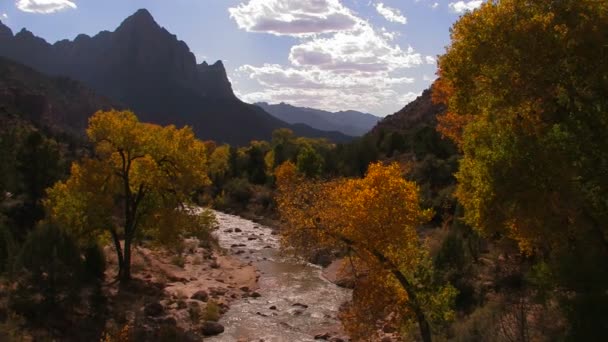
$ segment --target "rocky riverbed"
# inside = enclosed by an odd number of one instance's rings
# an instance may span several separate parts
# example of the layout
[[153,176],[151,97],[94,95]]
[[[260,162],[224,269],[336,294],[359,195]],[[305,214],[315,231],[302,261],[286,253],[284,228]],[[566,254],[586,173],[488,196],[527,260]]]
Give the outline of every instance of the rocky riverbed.
[[220,228],[216,233],[220,244],[230,255],[235,255],[243,262],[256,268],[259,276],[256,290],[248,289],[239,298],[231,303],[229,309],[218,322],[224,326],[224,332],[205,340],[210,341],[314,341],[315,337],[333,341],[347,340],[342,331],[337,316],[340,305],[349,299],[351,294],[350,290],[341,288],[328,281],[323,277],[321,268],[278,254],[279,238],[270,228],[232,215],[216,212]]

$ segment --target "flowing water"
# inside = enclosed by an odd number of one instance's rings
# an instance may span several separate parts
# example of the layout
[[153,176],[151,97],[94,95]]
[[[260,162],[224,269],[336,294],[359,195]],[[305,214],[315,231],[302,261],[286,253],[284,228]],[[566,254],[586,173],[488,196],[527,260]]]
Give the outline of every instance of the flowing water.
[[[216,212],[216,217],[220,225],[217,236],[222,247],[235,253],[239,250],[245,251],[239,257],[246,261],[250,261],[260,271],[259,286],[260,298],[244,298],[232,303],[229,311],[219,321],[225,328],[224,333],[204,340],[209,341],[231,341],[246,340],[271,342],[296,341],[314,341],[315,334],[340,330],[337,315],[340,305],[350,297],[351,291],[338,287],[324,279],[318,267],[280,255],[278,251],[279,243],[278,236],[273,235],[270,228],[232,215]],[[238,228],[242,232],[233,232]]]

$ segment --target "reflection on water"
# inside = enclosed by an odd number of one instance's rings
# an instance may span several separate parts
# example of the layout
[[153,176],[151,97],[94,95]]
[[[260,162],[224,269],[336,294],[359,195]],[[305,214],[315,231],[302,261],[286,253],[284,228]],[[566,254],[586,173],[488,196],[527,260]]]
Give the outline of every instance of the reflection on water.
[[[245,298],[233,303],[230,309],[220,321],[225,327],[225,333],[205,340],[209,341],[236,341],[240,339],[245,341],[262,339],[267,342],[300,341],[314,341],[315,334],[339,330],[339,322],[336,318],[339,306],[350,297],[350,291],[336,286],[322,278],[320,268],[285,257],[278,254],[278,237],[272,234],[272,229],[232,215],[216,212],[216,216],[220,224],[220,228],[217,233],[221,246],[233,252],[244,250],[239,256],[246,261],[250,260],[260,270],[259,287],[260,298]],[[230,247],[239,243],[247,246]],[[237,227],[242,232],[234,232]],[[232,232],[225,232],[232,228]]]

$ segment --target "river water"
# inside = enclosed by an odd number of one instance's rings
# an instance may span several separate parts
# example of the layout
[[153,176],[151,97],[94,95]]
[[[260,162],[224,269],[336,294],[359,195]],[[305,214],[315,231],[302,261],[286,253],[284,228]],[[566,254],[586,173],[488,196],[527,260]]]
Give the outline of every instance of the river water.
[[[323,278],[319,267],[280,255],[278,250],[279,242],[278,236],[273,235],[270,228],[236,216],[215,212],[220,227],[216,234],[222,247],[231,253],[243,250],[238,256],[245,261],[250,261],[260,272],[258,292],[262,295],[257,298],[244,298],[232,303],[229,311],[219,321],[225,328],[224,333],[204,340],[206,341],[261,341],[270,342],[313,341],[316,334],[328,332],[339,332],[340,326],[337,316],[340,305],[351,297],[351,291],[336,286]],[[242,232],[235,232],[237,228]]]

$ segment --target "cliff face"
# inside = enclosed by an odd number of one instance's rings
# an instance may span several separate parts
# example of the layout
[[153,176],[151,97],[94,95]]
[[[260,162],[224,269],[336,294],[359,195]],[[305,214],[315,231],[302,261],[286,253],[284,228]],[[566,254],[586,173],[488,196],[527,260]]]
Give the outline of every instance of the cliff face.
[[[24,29],[13,36],[9,28],[0,23],[0,54],[48,74],[65,76],[82,81],[104,95],[127,101],[141,90],[152,95],[162,86],[187,90],[203,96],[218,96],[226,98],[234,97],[231,87],[221,62],[205,68],[205,64],[197,65],[194,55],[190,51],[187,45],[156,23],[148,11],[142,9],[126,19],[122,23],[114,32],[103,31],[93,37],[82,34],[72,41],[63,40],[51,45]],[[212,84],[215,91],[209,92]]]
[[135,111],[141,120],[161,124],[190,125],[200,139],[208,139],[235,144],[246,144],[253,140],[270,139],[273,130],[284,127],[293,129],[296,134],[312,137],[324,137],[337,142],[349,141],[350,137],[337,132],[325,132],[303,125],[290,125],[272,116],[258,107],[241,102],[234,94],[223,63],[219,61],[211,65],[204,62],[197,65],[195,57],[186,44],[157,23],[146,9],[142,9],[123,21],[114,32],[103,31],[92,37],[83,34],[76,37],[73,41],[65,40],[50,44],[25,29],[14,35],[10,29],[0,23],[0,55],[16,61],[49,75],[67,77],[81,82],[96,92]]

